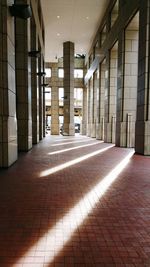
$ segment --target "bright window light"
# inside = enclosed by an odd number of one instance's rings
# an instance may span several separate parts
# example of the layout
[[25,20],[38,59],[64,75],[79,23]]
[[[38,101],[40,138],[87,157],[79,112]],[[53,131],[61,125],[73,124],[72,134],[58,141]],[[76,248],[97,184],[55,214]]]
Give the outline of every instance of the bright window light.
[[63,68],[59,68],[58,71],[58,77],[60,78],[64,78],[64,69]]
[[74,107],[81,107],[82,109],[83,95],[83,88],[74,88]]
[[59,106],[63,106],[64,104],[64,88],[59,88]]
[[51,76],[51,68],[45,68],[46,76],[46,78],[50,78]]
[[74,78],[83,78],[83,69],[74,69]]
[[[15,267],[22,264],[24,265],[28,264],[29,260],[34,253],[37,252],[43,251],[43,247],[44,245],[45,257],[45,262],[44,266],[49,267],[54,260],[54,259],[61,251],[66,244],[71,238],[74,233],[83,223],[89,214],[100,200],[101,198],[115,181],[119,175],[128,164],[131,157],[132,157],[135,152],[130,150],[129,154],[111,171],[90,191],[84,197],[63,217],[50,229],[45,233],[45,235],[27,251],[20,260],[19,260],[11,267]],[[37,267],[43,267],[43,263],[39,263]]]
[[51,88],[45,88],[45,100],[47,101],[51,100]]

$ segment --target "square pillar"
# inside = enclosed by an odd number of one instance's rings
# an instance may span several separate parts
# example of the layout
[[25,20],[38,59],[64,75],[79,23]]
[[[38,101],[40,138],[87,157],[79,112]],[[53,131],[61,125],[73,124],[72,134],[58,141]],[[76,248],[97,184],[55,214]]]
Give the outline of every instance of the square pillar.
[[63,44],[63,48],[64,64],[64,125],[63,134],[66,135],[73,135],[75,134],[74,119],[74,43],[68,41]]
[[[32,111],[31,82],[31,59],[28,55],[28,51],[30,51],[30,18],[26,20],[21,19],[16,17],[15,21],[16,39],[16,79],[17,101],[17,109],[18,131],[18,147],[19,151],[27,151],[31,149],[32,147]],[[15,3],[22,4],[29,4],[29,1],[25,0],[20,1],[16,0]]]
[[14,26],[14,18],[9,15],[8,9],[8,5],[14,4],[14,1],[9,1],[5,0],[0,2],[0,22],[1,20],[0,27],[0,167],[8,167],[12,164],[17,160],[17,131],[16,108],[16,94],[15,73],[15,49]]
[[[31,57],[31,79],[32,97],[32,140],[33,144],[37,144],[39,141],[39,102],[38,104],[39,98],[39,93],[37,73],[37,69],[38,59],[35,57]],[[38,50],[38,42],[37,38],[36,27],[35,22],[33,17],[31,20],[31,51],[35,51]]]
[[54,87],[54,85],[51,89],[51,135],[59,135],[59,94],[58,87]]
[[81,132],[82,135],[86,135],[87,131],[87,89],[85,86],[83,89],[83,106],[82,117]]
[[88,101],[87,100],[88,108],[88,112],[87,127],[87,136],[91,137],[89,136],[91,136],[91,132],[92,116],[92,89],[93,91],[92,86],[93,82],[93,78],[92,76],[88,83],[87,93],[87,97]]
[[[44,87],[41,85],[44,84],[44,78],[39,76],[38,82],[39,90],[39,140],[42,140],[43,138],[43,97]],[[38,72],[42,72],[43,71],[43,67],[42,54],[38,60]],[[39,50],[41,50],[40,44],[39,46]]]
[[139,30],[139,58],[138,81],[137,104],[137,116],[135,134],[135,151],[138,153],[145,155],[150,155],[150,83],[149,79],[150,61],[150,48],[149,50],[150,44],[150,2],[148,1],[141,1],[140,4]]
[[104,59],[100,65],[100,69],[99,86],[98,96],[97,113],[97,127],[96,138],[102,140],[104,140],[104,100],[105,84],[105,67],[106,69],[105,63],[106,63]]

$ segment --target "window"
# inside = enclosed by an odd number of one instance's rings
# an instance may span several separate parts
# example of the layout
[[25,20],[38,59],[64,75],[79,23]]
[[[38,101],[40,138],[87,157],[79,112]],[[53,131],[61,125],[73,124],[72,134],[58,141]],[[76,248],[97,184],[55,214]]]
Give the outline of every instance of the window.
[[93,49],[93,58],[94,60],[96,55],[97,49],[99,47],[99,43],[98,40],[97,40],[95,45]]
[[114,6],[113,7],[112,11],[111,12],[111,28],[113,26],[118,16],[119,5],[119,1],[117,0]]
[[64,78],[64,69],[63,68],[59,68],[58,71],[58,77],[60,78]]
[[74,78],[83,78],[83,69],[74,69]]
[[101,45],[101,47],[104,42],[106,38],[106,23],[103,27],[103,28],[100,35]]
[[51,68],[45,68],[46,78],[50,78],[51,76]]
[[89,67],[90,67],[93,61],[93,55],[92,53],[89,57]]
[[59,88],[59,106],[63,106],[64,104],[64,88]]
[[74,106],[77,107],[82,107],[83,93],[83,89],[81,88],[74,88]]
[[45,88],[45,102],[46,106],[51,106],[51,88]]

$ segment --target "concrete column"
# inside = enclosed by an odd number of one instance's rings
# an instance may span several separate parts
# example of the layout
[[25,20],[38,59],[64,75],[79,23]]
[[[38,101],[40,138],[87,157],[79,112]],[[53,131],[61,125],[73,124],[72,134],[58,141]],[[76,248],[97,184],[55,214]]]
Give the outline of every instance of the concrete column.
[[58,65],[57,63],[53,63],[51,71],[52,71],[52,75],[51,82],[52,85],[51,90],[51,134],[54,135],[59,135],[59,89],[56,85],[58,81]]
[[100,69],[98,68],[97,72],[96,87],[96,139],[99,139],[99,123],[100,107],[100,82],[99,78],[100,80],[100,74],[99,76],[100,72]]
[[[45,98],[45,88],[43,88],[43,137],[47,136],[46,135],[46,113]],[[44,72],[45,68],[45,66],[44,57],[43,57],[42,72]],[[46,83],[44,76],[43,78],[43,82]]]
[[92,91],[93,78],[91,78],[88,83],[87,93],[87,97],[88,101],[87,100],[88,108],[88,113],[87,128],[87,136],[91,137],[89,136],[91,136],[91,131],[92,115],[92,103],[91,99]]
[[118,60],[118,77],[117,100],[117,111],[116,144],[117,146],[126,147],[134,147],[135,132],[136,110],[137,88],[137,80],[138,58],[138,13],[132,20],[126,29],[125,34],[119,35],[118,50],[119,55]]
[[104,140],[104,100],[105,84],[105,67],[106,69],[105,63],[106,63],[104,59],[103,61],[100,65],[100,69],[99,86],[98,98],[97,113],[97,127],[96,138],[102,140]]
[[[32,126],[31,103],[31,59],[28,55],[28,51],[30,51],[30,19],[25,20],[18,18],[16,18],[15,29],[16,27],[16,78],[17,100],[17,108],[18,130],[18,147],[20,151],[28,151],[32,146]],[[25,0],[20,1],[16,0],[15,3],[22,4],[29,4],[29,1]]]
[[[135,30],[131,28],[130,30],[130,23],[125,32],[125,59],[124,80],[124,85],[123,106],[123,120],[121,126],[121,146],[132,147],[136,146],[135,145],[135,126],[136,117],[137,95],[137,81],[138,59],[138,30],[139,29]],[[133,20],[134,22],[134,17]]]
[[[44,88],[43,88],[42,84],[44,84],[44,80],[42,76],[41,78],[40,75],[38,80],[39,92],[39,140],[42,140],[43,138],[43,94]],[[42,54],[41,56],[38,60],[38,72],[42,72],[43,71],[42,62]],[[40,50],[40,46],[39,44],[39,48]]]
[[124,33],[120,33],[118,41],[118,73],[117,90],[117,105],[116,122],[116,144],[119,148],[121,145],[121,138],[120,140],[121,132],[121,128],[120,126],[122,121],[123,113],[123,92],[124,70],[124,43],[125,45],[124,38]]
[[116,108],[117,82],[117,76],[118,52],[118,43],[116,43],[113,47],[110,52],[110,68],[109,93],[109,122],[107,126],[109,128],[109,132],[108,135],[110,138],[110,142],[115,143],[116,133]]
[[93,86],[92,95],[93,93],[92,102],[92,117],[91,132],[91,137],[95,138],[96,136],[96,127],[97,111],[97,79],[98,81],[97,75],[97,71],[96,71],[93,76]]
[[81,133],[82,135],[86,135],[87,131],[87,89],[85,86],[83,89],[83,105],[82,114],[82,118]]
[[[31,79],[32,97],[32,140],[33,144],[37,144],[39,141],[39,94],[38,81],[37,74],[38,70],[37,69],[38,59],[34,57],[32,57],[31,60]],[[35,23],[33,18],[32,17],[31,24],[31,51],[35,51],[38,50],[38,42],[37,38],[36,29]]]
[[146,155],[150,155],[150,83],[149,79],[150,61],[150,48],[149,50],[150,44],[150,2],[148,1],[143,1],[145,2],[140,2],[141,7],[139,23],[139,60],[138,81],[137,104],[137,116],[135,136],[135,151],[138,153]]
[[104,111],[105,109],[104,114],[105,114],[104,121],[104,141],[110,143],[111,141],[111,126],[109,114],[110,103],[109,99],[110,101],[109,95],[110,97],[110,82],[109,84],[110,80],[110,56],[108,52],[106,59],[106,63],[105,67],[106,65],[105,74],[105,90],[104,107]]
[[65,42],[63,45],[64,66],[64,125],[63,134],[66,135],[73,135],[75,134],[74,123],[74,43],[70,42]]
[[5,0],[0,2],[0,22],[1,20],[0,27],[0,167],[7,167],[17,160],[17,131],[16,108],[16,95],[15,74],[15,62],[14,27],[14,18],[9,15],[8,9],[8,5],[14,4],[14,1],[9,1]]
[[58,87],[53,86],[51,89],[51,135],[59,135],[59,92]]
[[115,143],[116,125],[116,104],[117,84],[117,63],[118,51],[118,47],[117,43],[116,43],[111,50],[107,57],[107,69],[105,73],[105,80],[106,84],[105,93],[105,135],[104,139],[106,141],[104,142]]

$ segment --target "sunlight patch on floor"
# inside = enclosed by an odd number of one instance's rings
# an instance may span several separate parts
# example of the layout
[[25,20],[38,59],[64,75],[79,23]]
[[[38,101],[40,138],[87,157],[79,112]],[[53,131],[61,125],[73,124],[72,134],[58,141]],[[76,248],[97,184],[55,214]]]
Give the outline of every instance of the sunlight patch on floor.
[[62,170],[66,168],[81,162],[92,157],[97,155],[115,146],[111,144],[111,145],[108,146],[104,148],[102,148],[93,152],[80,157],[75,159],[62,164],[48,169],[44,171],[43,171],[40,173],[40,177],[44,177],[52,174]]
[[89,142],[94,140],[92,139],[89,140],[85,139],[87,140],[83,140],[75,141],[77,140],[69,142],[68,141],[66,142],[55,144],[50,145],[52,146],[58,146],[72,144],[84,142]]
[[73,147],[65,149],[54,151],[47,154],[50,155],[51,155],[63,153],[68,151],[75,150],[81,148],[87,147],[95,145],[102,143],[104,142],[102,141],[98,141],[91,144],[88,144],[75,147]]
[[[42,238],[40,238],[38,242],[33,246],[28,251],[16,264],[22,263],[26,265],[30,261],[31,255],[35,254],[43,250],[45,254],[44,263],[45,263],[44,267],[49,267],[55,258],[71,238],[74,233],[82,224],[87,217],[89,213],[91,213],[96,204],[98,203],[101,198],[115,181],[119,175],[127,165],[130,159],[134,155],[134,150],[130,150],[129,154],[108,173],[97,185],[93,187],[93,189],[84,196],[73,208],[68,211],[69,212],[57,222],[54,227],[48,230]],[[38,264],[38,267],[43,267],[43,262],[40,264]],[[14,267],[17,265],[15,264],[12,266]]]

